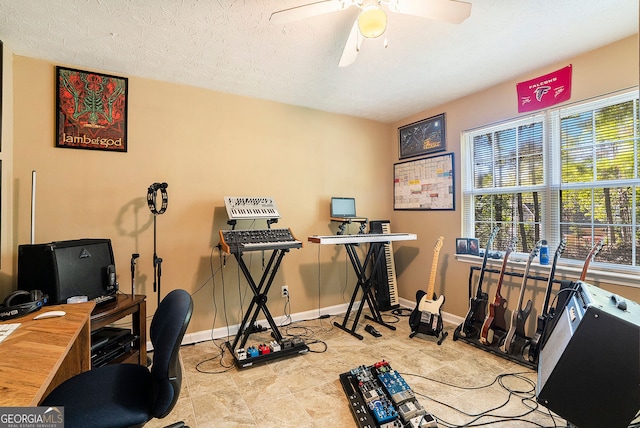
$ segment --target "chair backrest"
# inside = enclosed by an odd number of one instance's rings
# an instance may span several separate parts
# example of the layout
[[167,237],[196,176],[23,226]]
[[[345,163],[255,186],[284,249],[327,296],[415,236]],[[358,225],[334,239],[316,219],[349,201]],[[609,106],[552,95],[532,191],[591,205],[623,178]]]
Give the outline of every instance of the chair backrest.
[[179,349],[193,312],[193,300],[187,291],[178,289],[172,291],[162,299],[152,320],[150,328],[150,338],[154,348],[153,353],[153,362],[151,370],[154,385],[152,411],[153,416],[157,418],[163,418],[172,410],[179,396],[182,380],[182,375],[179,358]]

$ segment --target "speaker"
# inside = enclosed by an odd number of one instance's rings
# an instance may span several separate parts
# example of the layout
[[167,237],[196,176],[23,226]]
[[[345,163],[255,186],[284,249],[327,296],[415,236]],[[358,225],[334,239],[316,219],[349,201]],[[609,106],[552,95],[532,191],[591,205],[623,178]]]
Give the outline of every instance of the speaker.
[[582,282],[576,282],[576,288],[568,300],[539,356],[537,391],[537,401],[580,428],[627,427],[640,408],[640,305],[599,288]]
[[23,290],[17,290],[6,296],[3,302],[0,306],[0,320],[8,320],[25,315],[40,309],[43,305],[47,303],[48,297],[47,295],[43,294],[41,290],[33,290],[29,291]]
[[77,239],[79,240],[60,241],[44,244],[19,245],[18,250],[18,288],[24,290],[38,289],[49,296],[49,303],[66,303],[67,298],[75,296],[87,296],[90,300],[100,296],[114,294],[117,290],[114,258],[110,239]]

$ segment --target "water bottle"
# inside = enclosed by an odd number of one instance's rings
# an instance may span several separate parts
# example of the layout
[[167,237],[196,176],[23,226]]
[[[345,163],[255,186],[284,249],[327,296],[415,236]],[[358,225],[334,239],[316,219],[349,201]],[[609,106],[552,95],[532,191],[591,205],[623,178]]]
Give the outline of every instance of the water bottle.
[[549,263],[549,252],[548,245],[546,240],[542,240],[541,245],[541,247],[539,253],[539,263],[542,265],[548,265]]

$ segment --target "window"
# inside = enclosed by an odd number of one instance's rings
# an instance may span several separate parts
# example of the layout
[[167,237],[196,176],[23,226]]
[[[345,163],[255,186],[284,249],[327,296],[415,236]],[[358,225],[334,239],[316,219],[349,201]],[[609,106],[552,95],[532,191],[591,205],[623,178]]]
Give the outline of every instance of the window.
[[505,248],[513,235],[518,235],[518,250],[528,253],[538,240],[545,238],[554,249],[563,236],[568,243],[562,258],[584,261],[595,243],[604,238],[605,245],[598,256],[598,261],[629,268],[640,268],[640,120],[638,91],[629,92],[553,110],[465,132],[462,143],[463,236],[477,237],[481,242],[486,242],[494,226],[500,226],[500,231],[495,240],[495,248]]

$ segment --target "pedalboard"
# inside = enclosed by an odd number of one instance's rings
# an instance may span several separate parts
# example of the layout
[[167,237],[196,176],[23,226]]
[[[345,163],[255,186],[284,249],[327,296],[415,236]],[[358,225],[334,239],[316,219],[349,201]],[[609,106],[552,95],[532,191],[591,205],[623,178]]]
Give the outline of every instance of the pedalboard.
[[434,417],[425,410],[418,401],[413,391],[399,373],[392,369],[388,362],[382,361],[370,366],[360,366],[340,375],[340,381],[349,402],[351,411],[359,428],[437,428],[437,423]]
[[238,368],[246,368],[256,364],[268,362],[277,359],[290,356],[307,353],[309,349],[304,340],[296,336],[289,338],[283,338],[280,342],[272,341],[268,344],[264,343],[257,346],[250,346],[246,348],[239,348],[234,353],[234,358]]

